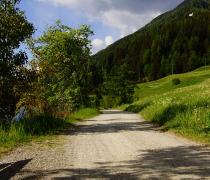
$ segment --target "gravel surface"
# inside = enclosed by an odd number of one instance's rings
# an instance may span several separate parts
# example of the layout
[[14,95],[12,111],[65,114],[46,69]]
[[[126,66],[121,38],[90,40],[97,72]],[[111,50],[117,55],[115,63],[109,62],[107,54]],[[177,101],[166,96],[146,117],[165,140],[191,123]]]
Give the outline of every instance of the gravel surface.
[[199,145],[195,143],[168,133],[161,132],[158,128],[145,121],[136,114],[119,111],[107,111],[102,114],[78,125],[74,131],[66,132],[59,136],[54,140],[43,143],[36,143],[18,148],[0,160],[0,179],[46,179],[129,179],[210,179],[210,149]]

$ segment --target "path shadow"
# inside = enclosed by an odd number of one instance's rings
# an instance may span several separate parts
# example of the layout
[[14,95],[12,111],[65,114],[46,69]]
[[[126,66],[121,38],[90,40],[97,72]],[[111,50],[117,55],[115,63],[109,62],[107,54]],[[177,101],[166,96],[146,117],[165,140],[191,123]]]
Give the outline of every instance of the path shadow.
[[101,110],[102,114],[114,114],[112,115],[117,114],[134,114],[131,112],[124,111],[118,110]]
[[[125,131],[127,132],[142,131],[159,131],[160,129],[159,127],[148,122],[137,122],[130,120],[131,122],[127,121],[123,122],[124,121],[115,121],[117,122],[111,121],[107,121],[109,122],[105,124],[94,124],[80,125],[72,132],[68,132],[73,136],[81,135],[94,134],[102,134],[113,133],[117,133]],[[95,122],[97,123],[97,121]]]
[[130,112],[115,111],[111,110],[105,110],[105,112],[103,113],[110,114],[118,114],[121,116],[111,119],[107,119],[101,120],[99,121],[95,119],[91,119],[87,120],[83,123],[76,125],[72,128],[68,128],[64,131],[59,132],[58,134],[61,135],[68,135],[75,136],[79,135],[96,134],[116,133],[124,131],[128,132],[141,131],[162,131],[162,129],[156,124],[151,123],[147,121],[141,121],[137,116],[137,119],[131,119],[121,118],[119,117],[124,115],[134,114]]
[[68,179],[74,180],[93,179],[101,179],[120,180],[126,180],[128,179],[137,180],[138,178],[130,173],[111,172],[110,170],[111,166],[110,168],[105,168],[101,167],[103,168],[89,169],[82,169],[84,168],[76,169],[57,169],[49,171],[36,171],[34,172],[28,171],[24,173],[34,174],[28,176],[23,174],[24,178],[22,178],[22,180],[26,180],[43,179],[47,177],[53,177],[51,178],[49,179],[58,180],[70,180]]
[[12,164],[10,163],[6,163],[4,164],[0,164],[0,171],[4,169],[6,167]]
[[12,163],[1,164],[0,167],[0,179],[2,180],[6,180],[11,178],[17,174],[21,169],[29,163],[32,159],[25,159],[27,160],[23,160]]
[[193,146],[183,147],[185,146],[179,146],[177,147],[173,147],[155,150],[140,150],[139,155],[135,160],[115,162],[116,163],[108,162],[95,162],[95,167],[86,169],[81,168],[57,169],[46,171],[48,170],[32,171],[24,171],[23,174],[25,180],[30,179],[48,177],[55,177],[54,179],[58,180],[69,179],[88,179],[86,178],[95,179],[105,178],[108,179],[172,179],[177,179],[210,178],[210,150],[203,147]]
[[146,163],[141,164],[139,160],[129,163],[132,164],[130,168],[141,167],[139,168],[144,169],[144,173],[147,174],[152,174],[156,175],[170,178],[171,175],[187,175],[203,177],[210,177],[210,149],[207,149],[201,146],[187,146],[189,147],[181,146],[177,146],[179,147],[174,147],[162,149],[154,150],[147,150],[143,151],[143,157],[141,160]]

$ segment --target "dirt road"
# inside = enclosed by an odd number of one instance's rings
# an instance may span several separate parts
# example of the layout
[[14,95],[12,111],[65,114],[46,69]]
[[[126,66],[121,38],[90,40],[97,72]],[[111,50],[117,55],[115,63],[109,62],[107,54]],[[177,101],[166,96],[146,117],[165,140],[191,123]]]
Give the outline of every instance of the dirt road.
[[33,144],[33,146],[27,146],[21,147],[15,150],[0,161],[0,179],[61,179],[203,179],[210,179],[210,149],[198,145],[182,138],[177,137],[171,134],[161,132],[154,126],[146,122],[135,114],[118,111],[104,111],[104,113],[79,125],[74,132],[65,133],[55,140],[46,144],[48,145],[38,144]]

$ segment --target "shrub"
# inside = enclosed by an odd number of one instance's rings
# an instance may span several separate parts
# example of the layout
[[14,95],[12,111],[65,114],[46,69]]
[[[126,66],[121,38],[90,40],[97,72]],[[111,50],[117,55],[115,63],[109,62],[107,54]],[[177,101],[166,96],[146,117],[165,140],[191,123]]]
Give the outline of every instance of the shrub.
[[178,78],[176,78],[172,80],[172,84],[175,85],[179,85],[181,82],[182,81]]

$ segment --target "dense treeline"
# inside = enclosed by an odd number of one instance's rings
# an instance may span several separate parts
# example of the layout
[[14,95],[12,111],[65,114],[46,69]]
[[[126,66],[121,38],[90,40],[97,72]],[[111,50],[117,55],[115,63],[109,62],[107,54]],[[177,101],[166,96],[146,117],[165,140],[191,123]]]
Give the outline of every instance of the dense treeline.
[[[128,68],[127,71],[132,71],[134,74],[132,78],[133,81],[140,81],[140,82],[157,79],[173,73],[181,73],[190,71],[196,68],[210,63],[208,54],[210,50],[210,0],[186,0],[175,9],[160,16],[154,20],[149,24],[135,33],[124,38],[118,41],[106,49],[101,51],[93,57],[96,63],[97,75],[98,75],[95,80],[99,84],[107,79],[107,75],[114,74],[115,72],[121,65],[126,64]],[[193,16],[189,16],[192,12]]]

